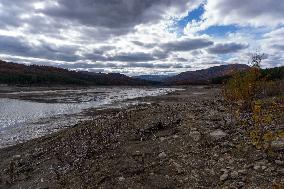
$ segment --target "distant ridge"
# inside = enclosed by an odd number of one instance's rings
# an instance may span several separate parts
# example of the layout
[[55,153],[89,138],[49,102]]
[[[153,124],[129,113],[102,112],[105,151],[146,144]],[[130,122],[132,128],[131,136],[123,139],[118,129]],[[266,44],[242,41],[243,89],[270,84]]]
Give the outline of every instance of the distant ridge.
[[214,78],[229,76],[239,71],[243,71],[248,69],[251,68],[247,65],[243,64],[230,64],[228,65],[224,65],[211,67],[211,68],[194,71],[191,71],[183,72],[175,76],[171,77],[168,78],[164,80],[164,83],[171,85],[179,85],[200,84],[207,84],[211,83]]
[[152,85],[157,83],[134,78],[132,78],[122,74],[114,73],[108,73],[110,74],[102,73],[82,72],[70,71],[66,69],[48,66],[31,65],[27,65],[8,62],[2,61],[0,59],[0,84],[17,85],[23,85],[27,86],[32,85],[129,85],[133,86],[136,85]]
[[132,78],[140,79],[144,80],[151,81],[161,82],[170,77],[172,76],[169,75],[138,75],[140,76],[135,76]]
[[[161,75],[143,75],[131,77],[118,73],[98,73],[82,71],[77,72],[68,70],[66,69],[48,66],[30,65],[19,64],[15,63],[2,61],[0,59],[0,84],[32,86],[30,85],[37,86],[70,85],[121,85],[137,86],[148,85],[193,85],[204,84],[219,83],[237,72],[246,70],[250,68],[250,66],[243,64],[231,64],[211,67],[211,68],[194,71],[183,72],[175,76]],[[283,68],[263,70],[264,73],[268,73],[274,77],[283,77]]]

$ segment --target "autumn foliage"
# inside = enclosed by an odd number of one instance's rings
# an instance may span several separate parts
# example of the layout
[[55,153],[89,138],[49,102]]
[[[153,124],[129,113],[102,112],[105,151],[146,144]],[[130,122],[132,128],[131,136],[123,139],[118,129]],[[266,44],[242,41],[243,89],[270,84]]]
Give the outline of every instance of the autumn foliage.
[[282,70],[282,72],[277,73],[277,77],[272,77],[267,70],[264,71],[260,69],[260,60],[247,71],[235,74],[232,78],[228,80],[224,86],[223,94],[225,98],[230,105],[231,112],[241,125],[245,127],[249,131],[248,135],[249,135],[252,143],[256,148],[261,149],[268,150],[272,141],[284,137],[284,131],[278,126],[284,123],[284,96],[283,98],[284,90],[283,86],[284,81],[282,77],[283,74],[283,68],[277,70]]

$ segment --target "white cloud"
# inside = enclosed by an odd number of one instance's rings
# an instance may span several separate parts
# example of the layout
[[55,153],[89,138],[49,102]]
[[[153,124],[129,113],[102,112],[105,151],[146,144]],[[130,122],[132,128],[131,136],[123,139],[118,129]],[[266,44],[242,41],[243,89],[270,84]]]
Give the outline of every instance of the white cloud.
[[[5,59],[21,62],[63,66],[75,69],[80,69],[112,71],[119,71],[132,74],[140,72],[165,73],[179,72],[191,69],[197,69],[219,64],[223,62],[241,61],[246,64],[247,52],[259,47],[272,56],[265,61],[265,66],[279,65],[279,61],[283,59],[283,43],[284,29],[279,26],[284,24],[283,1],[277,0],[273,1],[243,0],[238,1],[232,0],[208,0],[204,7],[205,12],[200,22],[194,21],[186,26],[185,32],[186,36],[178,36],[173,32],[169,32],[167,28],[171,23],[173,19],[181,18],[204,2],[204,0],[114,0],[105,1],[99,0],[51,0],[47,1],[31,0],[27,1],[17,0],[0,0],[0,55]],[[197,32],[215,25],[227,25],[230,24],[253,27],[246,31],[242,29],[221,37],[215,37],[208,35],[201,35]],[[230,57],[224,59],[224,53],[228,54],[235,53]],[[247,45],[243,44],[248,44],[250,48],[246,49]]]

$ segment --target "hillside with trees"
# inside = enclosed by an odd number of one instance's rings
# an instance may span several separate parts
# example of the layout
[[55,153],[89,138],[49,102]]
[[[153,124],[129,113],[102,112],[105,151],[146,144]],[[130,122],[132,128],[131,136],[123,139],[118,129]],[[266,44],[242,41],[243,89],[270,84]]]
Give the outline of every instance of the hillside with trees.
[[31,65],[27,65],[12,63],[10,62],[0,61],[0,84],[17,85],[31,86],[44,85],[146,85],[155,84],[155,82],[151,82],[133,78],[126,76],[122,74],[114,73],[105,74],[105,73],[78,72],[65,69],[48,66]]
[[200,84],[211,84],[213,79],[215,78],[224,77],[229,77],[235,73],[241,71],[243,71],[249,69],[249,66],[244,64],[231,64],[229,65],[224,65],[211,67],[211,68],[194,71],[190,71],[181,73],[177,75],[166,79],[166,80],[163,81],[168,84],[175,85],[181,85]]

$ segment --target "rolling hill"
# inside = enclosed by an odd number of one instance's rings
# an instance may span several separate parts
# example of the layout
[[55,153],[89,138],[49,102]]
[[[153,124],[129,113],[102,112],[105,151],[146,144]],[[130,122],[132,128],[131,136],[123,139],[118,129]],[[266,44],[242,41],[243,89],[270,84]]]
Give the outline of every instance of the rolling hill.
[[2,61],[0,59],[0,84],[17,85],[28,85],[26,86],[35,85],[133,85],[151,85],[157,83],[129,77],[125,75],[116,73],[108,73],[110,74],[102,73],[80,72],[72,71],[65,69],[48,66],[31,65],[27,65],[8,62]]
[[162,82],[166,79],[172,76],[168,75],[140,75],[138,76],[134,76],[133,78],[145,80],[149,81]]
[[251,68],[247,65],[243,64],[229,64],[231,65],[226,65],[216,66],[206,69],[199,70],[195,71],[191,71],[183,72],[175,76],[165,79],[163,82],[169,85],[180,85],[199,84],[207,84],[212,83],[212,79],[229,76],[239,71],[243,71],[249,69],[247,68]]

